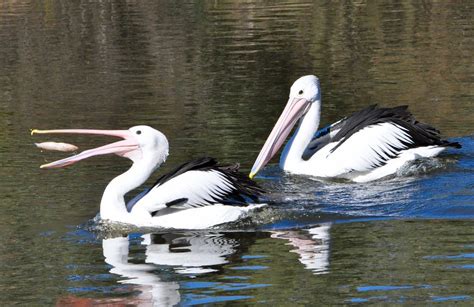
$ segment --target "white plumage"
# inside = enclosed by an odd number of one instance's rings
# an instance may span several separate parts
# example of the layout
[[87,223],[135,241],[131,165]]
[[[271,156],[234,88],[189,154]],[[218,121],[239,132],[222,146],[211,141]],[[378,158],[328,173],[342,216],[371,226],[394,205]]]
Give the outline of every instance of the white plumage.
[[395,173],[406,163],[418,158],[435,156],[448,147],[461,148],[460,144],[440,139],[439,131],[430,126],[416,121],[406,106],[391,108],[379,108],[375,106],[371,106],[322,129],[318,130],[320,120],[321,96],[319,81],[315,76],[304,76],[297,80],[291,88],[288,103],[269,136],[255,162],[250,175],[251,178],[268,163],[289,134],[299,118],[301,118],[298,128],[283,150],[280,160],[280,167],[284,170],[292,173],[322,177],[331,177],[344,178],[359,182],[364,182],[378,179]]
[[113,179],[107,186],[103,194],[100,207],[100,214],[102,219],[141,226],[189,229],[198,229],[207,228],[220,224],[236,221],[253,209],[262,205],[255,204],[263,191],[253,182],[238,172],[238,164],[227,166],[220,166],[213,158],[202,158],[183,164],[170,173],[160,177],[153,187],[141,193],[127,203],[125,201],[125,194],[143,184],[153,172],[159,166],[167,159],[169,146],[166,137],[160,132],[148,126],[136,126],[126,130],[101,130],[79,129],[55,130],[32,130],[36,134],[61,133],[96,134],[120,137],[124,140],[88,150],[74,156],[40,166],[44,168],[54,168],[63,167],[93,156],[114,153],[120,156],[130,159],[133,163],[129,170]]
[[177,177],[173,178],[161,185],[153,187],[151,191],[145,195],[137,206],[142,207],[151,212],[166,208],[166,204],[176,199],[178,195],[188,199],[185,203],[179,206],[181,208],[189,208],[200,207],[212,204],[212,199],[219,199],[223,197],[234,189],[231,182],[229,181],[217,171],[213,170],[207,171],[189,171]]

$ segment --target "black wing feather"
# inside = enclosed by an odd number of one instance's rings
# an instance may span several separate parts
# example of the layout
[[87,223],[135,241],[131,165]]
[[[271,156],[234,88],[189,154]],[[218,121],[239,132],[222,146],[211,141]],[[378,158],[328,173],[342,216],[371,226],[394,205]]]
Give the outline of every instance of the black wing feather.
[[176,199],[172,201],[165,204],[166,206],[166,207],[170,208],[168,207],[178,206],[187,202],[189,200],[186,198],[180,198]]
[[330,130],[334,130],[339,129],[336,134],[331,136],[329,132],[320,135],[316,134],[314,139],[308,145],[302,157],[307,160],[317,151],[329,143],[334,142],[340,142],[330,151],[333,152],[336,150],[355,133],[366,127],[382,123],[393,123],[403,128],[410,137],[411,143],[400,140],[407,148],[412,148],[435,145],[442,146],[448,146],[457,148],[461,148],[460,144],[456,142],[451,142],[441,139],[440,132],[430,125],[417,121],[414,117],[408,110],[407,105],[390,108],[380,108],[375,105],[371,105],[332,125]]
[[177,177],[189,171],[195,170],[200,171],[217,171],[229,182],[232,189],[229,191],[220,190],[222,195],[203,200],[202,204],[194,205],[190,205],[186,204],[188,198],[181,198],[171,201],[165,205],[169,208],[184,209],[192,207],[196,207],[210,205],[217,203],[221,203],[227,205],[245,206],[249,203],[253,203],[258,202],[259,198],[264,192],[256,183],[243,174],[239,172],[240,165],[237,163],[230,165],[219,165],[215,158],[205,157],[188,162],[182,164],[170,172],[160,177],[152,186],[135,197],[127,204],[127,210],[130,212],[135,204],[156,186],[162,185],[173,178]]
[[325,146],[333,141],[334,133],[341,129],[341,127],[346,119],[345,117],[339,121],[323,128],[318,130],[313,137],[312,141],[308,144],[302,156],[303,160],[309,160],[313,154]]
[[161,176],[157,180],[152,186],[151,188],[161,185],[171,179],[191,170],[200,170],[212,167],[217,165],[217,161],[213,158],[209,157],[205,157],[197,159],[187,162],[183,163],[170,172]]

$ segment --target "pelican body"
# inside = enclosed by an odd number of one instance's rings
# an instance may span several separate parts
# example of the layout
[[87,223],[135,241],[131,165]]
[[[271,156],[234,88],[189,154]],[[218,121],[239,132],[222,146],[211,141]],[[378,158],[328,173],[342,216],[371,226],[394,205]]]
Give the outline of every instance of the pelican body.
[[280,168],[290,173],[320,177],[346,178],[356,182],[366,182],[378,179],[395,173],[406,163],[419,158],[436,156],[448,147],[460,148],[461,144],[441,139],[439,131],[428,125],[417,121],[405,106],[390,108],[380,108],[375,105],[370,106],[338,121],[318,131],[321,113],[321,92],[319,80],[314,74],[302,77],[295,81],[291,88],[288,102],[286,106],[260,152],[248,177],[253,178],[270,160],[278,151],[299,119],[300,122],[294,134],[285,146],[280,158]]
[[202,158],[183,164],[171,172],[160,177],[152,187],[147,189],[126,203],[124,195],[142,185],[159,166],[164,163],[168,155],[169,146],[168,141],[164,134],[148,126],[136,126],[126,130],[99,130],[85,129],[33,130],[31,134],[81,134],[104,135],[122,138],[123,140],[96,148],[87,150],[73,156],[43,165],[43,169],[64,167],[93,156],[109,154],[114,154],[130,159],[133,163],[129,170],[113,179],[106,187],[100,203],[100,213],[101,219],[140,226],[188,229],[198,229],[207,228],[220,224],[234,221],[240,218],[250,210],[263,205],[256,203],[263,191],[250,179],[238,172],[239,165],[221,166],[212,158]]

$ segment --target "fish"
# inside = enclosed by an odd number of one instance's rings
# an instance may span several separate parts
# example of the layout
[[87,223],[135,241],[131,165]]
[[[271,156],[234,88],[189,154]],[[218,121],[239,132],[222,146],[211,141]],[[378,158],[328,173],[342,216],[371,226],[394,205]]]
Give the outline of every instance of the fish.
[[37,147],[44,150],[52,151],[71,152],[78,150],[78,147],[72,144],[65,143],[61,142],[54,142],[48,141],[50,142],[35,143],[36,147]]

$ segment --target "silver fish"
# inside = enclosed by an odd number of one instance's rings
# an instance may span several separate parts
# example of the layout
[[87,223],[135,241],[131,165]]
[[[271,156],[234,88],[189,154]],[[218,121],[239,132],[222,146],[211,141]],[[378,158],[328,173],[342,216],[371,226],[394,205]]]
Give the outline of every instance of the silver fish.
[[74,145],[66,143],[58,142],[43,142],[41,143],[35,143],[36,147],[37,147],[44,150],[55,151],[68,152],[72,152],[78,150],[78,147]]

